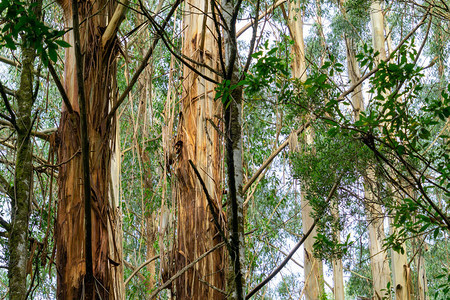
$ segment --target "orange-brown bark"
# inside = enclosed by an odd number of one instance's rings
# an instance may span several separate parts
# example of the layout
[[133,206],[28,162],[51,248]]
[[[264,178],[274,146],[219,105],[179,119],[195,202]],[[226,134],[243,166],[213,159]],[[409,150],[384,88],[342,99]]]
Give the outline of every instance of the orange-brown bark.
[[[175,166],[177,179],[175,197],[178,209],[177,244],[174,255],[175,272],[181,269],[211,248],[222,241],[212,220],[212,216],[209,210],[208,203],[199,181],[189,163],[191,159],[199,172],[215,204],[214,208],[221,217],[221,205],[222,191],[220,187],[221,181],[221,161],[220,136],[216,129],[220,126],[217,116],[221,115],[221,101],[214,101],[214,84],[202,79],[188,68],[184,67],[183,95],[181,106],[181,116],[179,122],[176,145],[178,156]],[[177,299],[225,299],[225,295],[212,287],[225,291],[225,269],[224,252],[223,248],[209,255],[177,279],[175,286]],[[217,67],[217,45],[213,36],[214,26],[210,17],[205,16],[203,9],[208,6],[209,1],[199,0],[191,0],[186,2],[186,13],[184,17],[185,35],[183,49],[183,54],[191,58],[215,68]],[[213,78],[216,76],[204,68],[198,68],[199,72]],[[215,129],[211,122],[215,124]]]
[[[93,271],[98,295],[103,299],[117,299],[121,293],[121,272],[122,268],[120,254],[121,243],[113,240],[118,238],[117,232],[120,228],[117,201],[112,201],[111,174],[111,162],[114,126],[103,123],[110,107],[115,73],[114,60],[114,46],[110,43],[104,49],[101,45],[101,37],[106,24],[107,16],[113,13],[112,3],[105,6],[106,1],[80,1],[79,6],[79,20],[85,20],[80,27],[81,50],[83,54],[85,95],[87,100],[87,117],[90,146],[90,165],[92,220],[92,243]],[[83,197],[78,98],[74,52],[73,47],[66,50],[66,54],[64,83],[67,94],[75,112],[71,115],[63,108],[59,131],[59,145],[58,154],[61,165],[59,172],[59,201],[56,233],[58,280],[57,295],[59,299],[81,299],[85,271],[84,206]],[[65,1],[61,4],[64,9],[66,27],[72,27],[70,1]],[[70,44],[74,44],[73,36],[70,31],[65,38]],[[106,13],[97,13],[100,9]]]

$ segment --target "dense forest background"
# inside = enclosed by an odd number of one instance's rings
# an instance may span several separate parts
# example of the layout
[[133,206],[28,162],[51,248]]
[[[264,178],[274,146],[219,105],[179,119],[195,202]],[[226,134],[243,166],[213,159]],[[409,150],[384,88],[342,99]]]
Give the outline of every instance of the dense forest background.
[[411,1],[339,1],[145,0],[57,0],[0,0],[0,297],[12,299],[421,299],[448,299],[450,291],[449,89],[450,1]]

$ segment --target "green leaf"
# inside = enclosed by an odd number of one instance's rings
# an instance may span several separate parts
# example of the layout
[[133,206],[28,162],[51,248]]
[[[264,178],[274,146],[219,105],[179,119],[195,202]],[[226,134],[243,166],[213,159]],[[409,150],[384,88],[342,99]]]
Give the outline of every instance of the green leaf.
[[48,48],[48,53],[51,60],[56,63],[57,61],[57,53],[55,49],[51,47]]
[[55,40],[54,42],[60,46],[60,47],[67,48],[71,47],[71,45],[65,41],[63,40]]

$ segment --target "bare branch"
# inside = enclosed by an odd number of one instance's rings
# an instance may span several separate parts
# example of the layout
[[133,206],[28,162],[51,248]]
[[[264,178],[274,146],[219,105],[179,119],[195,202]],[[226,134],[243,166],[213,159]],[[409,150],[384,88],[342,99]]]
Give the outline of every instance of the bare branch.
[[[248,189],[255,181],[258,177],[264,170],[264,169],[268,167],[273,160],[289,143],[290,138],[287,138],[269,157],[254,174],[248,181],[243,188],[243,189],[242,193],[245,194]],[[298,135],[301,133],[311,125],[311,121],[308,121],[297,130],[290,134]]]
[[149,259],[140,265],[139,267],[135,268],[131,275],[125,280],[124,285],[126,286],[133,277],[144,267],[150,263],[160,257],[158,255]]
[[[259,284],[248,293],[245,298],[246,300],[249,299],[258,291],[264,286],[274,277],[280,272],[289,261],[298,249],[305,241],[309,236],[315,227],[317,222],[318,218],[316,217],[313,223],[308,231],[304,235],[302,238],[294,247],[277,268]],[[342,176],[340,176],[331,189],[327,197],[326,202],[327,204],[331,200],[340,182]]]
[[69,113],[72,114],[73,112],[73,108],[68,97],[64,88],[53,66],[49,60],[48,67],[48,68],[53,79],[62,97],[64,103]]
[[172,282],[182,275],[188,270],[205,257],[211,253],[225,245],[225,242],[221,242],[206,252],[204,253],[192,262],[179,271],[173,276],[158,288],[150,295],[149,299],[155,299],[159,292],[171,285]]

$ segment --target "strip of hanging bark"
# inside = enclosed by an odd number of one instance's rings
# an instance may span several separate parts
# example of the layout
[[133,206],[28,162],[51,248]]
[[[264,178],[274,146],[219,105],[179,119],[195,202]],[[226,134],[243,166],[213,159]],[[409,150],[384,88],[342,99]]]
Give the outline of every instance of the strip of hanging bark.
[[201,260],[208,255],[218,249],[225,245],[225,242],[221,242],[206,252],[204,253],[195,260],[189,264],[179,271],[173,276],[163,284],[150,295],[149,299],[155,299],[156,295],[164,289],[165,289],[171,285],[171,283],[183,274]]
[[[248,189],[254,182],[258,177],[268,166],[279,153],[289,144],[290,138],[288,137],[269,157],[254,174],[248,181],[244,186],[243,189],[242,194],[245,194]],[[293,134],[298,135],[301,133],[311,125],[311,123],[314,119],[312,120],[307,122],[303,125],[297,130],[292,133]]]
[[86,115],[86,105],[82,61],[79,26],[78,13],[78,5],[77,0],[72,0],[73,25],[75,45],[75,57],[77,77],[80,114],[80,125],[81,143],[83,171],[84,208],[85,216],[85,264],[86,272],[84,280],[85,292],[85,299],[94,299],[94,281],[92,255],[92,240],[91,205],[91,189],[90,178],[89,155],[89,148],[88,133]]
[[222,228],[220,225],[219,220],[219,215],[218,217],[216,210],[213,208],[217,208],[210,196],[206,186],[194,163],[189,158],[189,163],[193,169],[197,177],[201,184],[210,208],[210,211],[213,216],[213,219],[219,233],[223,239],[228,248],[230,247],[228,241]]
[[131,279],[144,267],[150,263],[160,257],[158,255],[149,259],[140,265],[140,266],[135,268],[131,275],[125,280],[124,285],[126,286]]
[[[246,300],[249,299],[279,273],[289,261],[298,249],[305,241],[314,229],[318,219],[316,216],[312,225],[302,238],[294,247],[277,268],[269,275],[259,284],[248,293],[245,298]],[[326,205],[333,196],[340,182],[342,176],[341,174],[331,189],[328,195],[326,201]]]

